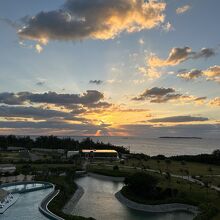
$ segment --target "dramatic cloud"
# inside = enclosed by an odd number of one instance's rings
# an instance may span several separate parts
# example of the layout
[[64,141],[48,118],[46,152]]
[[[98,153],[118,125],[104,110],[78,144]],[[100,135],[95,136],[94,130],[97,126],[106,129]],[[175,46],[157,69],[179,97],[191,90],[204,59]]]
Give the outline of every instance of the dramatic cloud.
[[207,97],[203,96],[205,97],[199,97],[194,99],[195,104],[200,104],[198,105],[202,104],[206,104],[205,103],[207,99]]
[[18,93],[18,94],[11,93],[5,92],[4,93],[0,93],[0,103],[11,105],[19,105],[24,104],[24,103],[26,99],[26,97],[24,97]]
[[187,72],[188,71],[184,71],[178,74],[177,76],[184,79],[190,80],[201,77],[201,76],[205,77],[206,80],[210,80],[218,82],[220,82],[220,66],[214,65],[216,66],[209,67],[208,69],[204,70],[202,70],[194,69]]
[[191,6],[189,5],[184,5],[184,6],[177,8],[176,11],[177,14],[182,14],[186,12],[190,9],[191,9]]
[[186,103],[187,102],[193,102],[197,104],[201,104],[203,99],[204,102],[205,97],[197,97],[176,93],[175,89],[171,88],[164,88],[154,87],[150,89],[146,89],[143,93],[138,96],[133,98],[132,100],[135,101],[141,101],[148,100],[152,103],[165,103],[171,101],[177,101]]
[[165,102],[171,99],[175,99],[180,96],[178,95],[180,94],[175,94],[175,90],[172,88],[164,88],[154,87],[150,89],[147,89],[141,94],[137,97],[136,97],[131,100],[138,101],[142,101],[148,99],[150,99],[150,102],[160,103],[161,102]]
[[149,67],[156,67],[173,66],[177,65],[189,59],[190,59],[208,58],[215,55],[215,50],[210,48],[203,48],[198,52],[193,52],[191,48],[189,47],[184,47],[182,48],[172,48],[167,59],[162,59],[155,55],[156,54],[151,54],[149,58],[148,59],[148,63]]
[[39,93],[21,92],[14,94],[16,93],[0,93],[0,103],[11,105],[22,105],[26,103],[42,103],[59,105],[68,106],[68,105],[81,104],[87,106],[87,105],[96,104],[105,97],[104,96],[104,95],[98,91],[94,90],[87,90],[86,92],[81,95],[77,94],[59,94],[55,92]]
[[41,44],[45,44],[50,40],[79,40],[91,38],[92,39],[99,39],[104,40],[114,38],[122,32],[137,32],[144,29],[151,29],[163,23],[165,16],[164,14],[166,3],[153,0],[146,1],[142,0],[92,0],[67,0],[61,9],[45,12],[43,11],[28,19],[24,26],[18,31],[19,36],[24,39],[34,40]]
[[196,122],[203,121],[208,121],[209,119],[204,117],[200,117],[186,116],[173,116],[171,117],[157,118],[149,120],[147,121],[155,123],[161,122],[174,123],[189,122],[193,122],[198,121]]
[[98,103],[93,103],[86,105],[86,107],[93,108],[108,108],[112,106],[112,104],[107,102],[96,102]]
[[207,77],[208,80],[213,80],[219,82],[220,82],[220,66],[216,66],[218,65],[210,67],[206,70],[204,72],[203,70],[203,74]]
[[75,124],[69,123],[62,121],[42,121],[38,122],[22,121],[0,121],[0,128],[4,128],[19,129],[25,129],[29,128],[30,129],[38,129],[38,133],[42,133],[42,129],[49,129],[49,131],[58,130],[61,135],[63,131],[64,133],[70,131],[73,133],[71,134],[81,133],[81,135],[85,134],[90,135],[94,135],[98,131],[96,130],[101,130],[106,131],[107,127],[109,126],[105,124],[99,125],[95,125],[87,123],[83,124]]
[[27,107],[19,106],[15,107],[5,106],[0,106],[0,117],[5,117],[9,118],[10,117],[19,117],[28,118],[39,119],[58,118],[63,118],[67,117],[70,118],[72,117],[73,119],[73,115],[72,113],[64,112],[53,110],[39,108],[31,107]]
[[203,75],[203,72],[202,71],[197,69],[193,69],[193,70],[188,71],[190,72],[185,71],[178,74],[177,76],[184,79],[189,80],[197,78]]
[[209,104],[215,106],[220,106],[220,97],[216,97],[215,99],[211,100]]
[[92,84],[100,85],[104,83],[103,82],[102,80],[90,80],[89,83]]

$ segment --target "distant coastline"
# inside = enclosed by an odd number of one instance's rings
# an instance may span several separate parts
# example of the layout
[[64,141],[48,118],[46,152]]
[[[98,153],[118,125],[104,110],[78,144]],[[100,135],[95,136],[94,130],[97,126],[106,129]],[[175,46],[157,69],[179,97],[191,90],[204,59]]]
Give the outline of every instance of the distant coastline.
[[190,137],[176,136],[178,137],[172,136],[162,136],[158,138],[167,138],[180,139],[203,139],[200,137]]

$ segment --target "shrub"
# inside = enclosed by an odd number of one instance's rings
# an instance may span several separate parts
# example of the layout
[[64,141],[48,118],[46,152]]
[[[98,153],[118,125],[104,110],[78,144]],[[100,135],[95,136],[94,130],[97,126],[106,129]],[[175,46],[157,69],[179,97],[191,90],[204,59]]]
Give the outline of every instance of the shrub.
[[156,186],[158,182],[158,179],[148,174],[142,172],[140,173],[136,173],[132,175],[129,177],[125,178],[125,183],[132,192],[141,197],[151,196],[154,194],[156,190]]
[[120,169],[119,168],[117,165],[114,165],[113,167],[113,171],[114,169],[115,171]]

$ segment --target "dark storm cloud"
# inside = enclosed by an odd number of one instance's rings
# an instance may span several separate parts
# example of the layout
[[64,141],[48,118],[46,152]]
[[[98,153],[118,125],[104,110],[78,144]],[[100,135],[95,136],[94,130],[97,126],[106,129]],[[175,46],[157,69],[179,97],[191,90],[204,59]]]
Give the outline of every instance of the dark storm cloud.
[[204,121],[208,121],[209,119],[204,117],[200,117],[186,116],[170,116],[172,117],[157,118],[149,120],[147,121],[156,123],[161,122],[168,122],[173,123],[188,122]]
[[141,30],[154,28],[164,22],[165,15],[164,14],[166,3],[154,1],[134,0],[89,0],[66,0],[64,4],[60,9],[46,12],[42,11],[30,18],[18,32],[19,36],[22,38],[34,40],[44,43],[49,40],[79,40],[88,38],[105,40],[108,39],[113,38],[124,31],[129,32],[136,32]]

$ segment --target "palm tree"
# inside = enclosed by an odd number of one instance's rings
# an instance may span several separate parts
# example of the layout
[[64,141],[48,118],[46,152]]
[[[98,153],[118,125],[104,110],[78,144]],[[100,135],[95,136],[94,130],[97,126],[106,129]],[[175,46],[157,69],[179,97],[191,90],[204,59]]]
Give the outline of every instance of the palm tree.
[[209,167],[208,170],[210,174],[210,180],[211,178],[210,184],[214,183],[213,182],[213,171],[212,167]]
[[157,160],[158,169],[161,174],[160,164],[160,160]]
[[191,187],[190,174],[188,169],[185,169],[185,172],[188,178],[189,186],[190,191],[191,191]]
[[183,179],[183,175],[186,163],[184,162],[186,161],[181,161],[182,169],[181,168],[182,177]]
[[167,159],[165,161],[166,165],[166,169],[168,173],[170,171],[169,167],[170,169],[171,160]]
[[166,178],[168,182],[168,188],[170,189],[171,195],[172,197],[172,190],[171,185],[172,181],[171,180],[171,176],[170,172],[166,172]]

